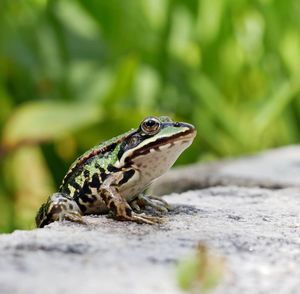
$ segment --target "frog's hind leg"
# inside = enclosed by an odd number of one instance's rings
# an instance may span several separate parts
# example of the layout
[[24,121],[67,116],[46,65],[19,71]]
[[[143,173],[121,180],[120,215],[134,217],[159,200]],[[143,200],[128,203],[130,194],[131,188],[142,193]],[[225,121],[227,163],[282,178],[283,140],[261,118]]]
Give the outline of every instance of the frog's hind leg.
[[79,223],[86,224],[82,217],[82,213],[76,202],[72,198],[66,194],[62,193],[55,193],[47,199],[47,202],[42,205],[36,217],[36,225],[41,228],[48,224],[52,222],[57,221],[67,220]]
[[99,193],[109,209],[111,210],[115,219],[123,221],[133,221],[133,222],[149,224],[162,223],[164,219],[157,217],[151,216],[143,214],[139,214],[135,213],[127,202],[120,194],[117,188],[114,183],[119,181],[122,177],[122,173],[115,173],[105,180],[99,189]]

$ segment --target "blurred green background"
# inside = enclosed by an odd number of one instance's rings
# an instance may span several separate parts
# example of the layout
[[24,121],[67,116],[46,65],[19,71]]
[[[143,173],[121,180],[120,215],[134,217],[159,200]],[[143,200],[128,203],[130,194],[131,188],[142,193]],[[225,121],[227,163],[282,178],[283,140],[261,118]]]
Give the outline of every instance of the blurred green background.
[[198,130],[198,135],[194,144],[177,163],[182,164],[252,153],[266,148],[299,142],[300,134],[300,17],[300,0],[255,0],[112,0],[108,1],[86,0],[0,0],[0,127],[0,231],[8,232],[18,228],[32,228],[35,212],[48,195],[56,190],[69,166],[77,156],[99,142],[137,126],[141,119],[148,115],[169,115],[174,119],[194,123]]

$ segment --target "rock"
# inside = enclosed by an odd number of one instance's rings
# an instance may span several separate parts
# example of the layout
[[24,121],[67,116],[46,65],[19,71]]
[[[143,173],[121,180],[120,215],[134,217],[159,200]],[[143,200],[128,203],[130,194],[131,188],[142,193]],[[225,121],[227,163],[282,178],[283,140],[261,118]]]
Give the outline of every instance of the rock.
[[0,293],[23,293],[27,294],[44,293],[112,293],[116,294],[129,293],[182,293],[177,286],[175,274],[177,261],[192,253],[199,241],[204,242],[218,254],[225,257],[225,273],[220,285],[212,293],[229,293],[233,294],[248,293],[298,293],[300,269],[299,262],[300,250],[299,241],[300,219],[299,215],[300,199],[300,189],[294,188],[274,190],[258,188],[228,186],[230,187],[216,187],[171,195],[164,198],[174,206],[173,211],[167,216],[165,224],[155,225],[141,225],[133,223],[115,221],[104,216],[84,217],[90,224],[86,226],[67,222],[51,224],[45,228],[28,231],[20,231],[0,236]]
[[175,168],[171,170],[155,182],[152,189],[154,194],[161,195],[165,195],[174,192],[179,192],[216,186],[226,186],[233,185],[245,187],[261,187],[273,189],[292,187],[300,187],[300,146],[290,146],[286,147],[264,152],[258,155],[234,160],[227,160],[215,163],[207,164],[195,164],[184,167]]
[[104,216],[85,216],[88,225],[79,225],[68,222],[54,223],[44,228],[27,231],[16,231],[12,234],[0,235],[0,293],[7,294],[22,293],[26,294],[85,293],[121,294],[182,293],[177,285],[176,270],[178,262],[193,253],[199,242],[207,244],[208,248],[225,260],[225,271],[218,287],[211,293],[220,294],[277,293],[281,294],[298,293],[300,268],[299,264],[300,248],[299,232],[300,228],[299,208],[300,204],[300,146],[293,146],[266,152],[252,157],[207,164],[200,164],[172,170],[160,179],[154,186],[155,193],[162,194],[192,190],[184,193],[167,195],[165,199],[173,205],[173,210],[167,215],[165,223],[158,225],[141,225],[133,223],[115,221]]

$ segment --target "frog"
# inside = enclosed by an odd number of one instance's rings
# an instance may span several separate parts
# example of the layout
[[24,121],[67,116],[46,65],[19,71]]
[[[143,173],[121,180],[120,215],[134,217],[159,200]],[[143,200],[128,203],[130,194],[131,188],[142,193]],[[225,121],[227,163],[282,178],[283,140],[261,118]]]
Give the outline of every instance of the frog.
[[[164,214],[170,210],[169,202],[158,196],[152,195],[147,193],[151,184],[170,169],[183,151],[191,145],[196,135],[196,129],[191,123],[172,121],[168,116],[148,116],[142,120],[138,127],[95,146],[76,159],[65,175],[57,192],[49,196],[46,201],[40,208],[36,216],[36,224],[39,229],[53,222],[65,220],[82,224],[88,224],[82,216],[107,214],[119,221],[129,221],[144,224],[152,224],[161,223],[163,218],[153,211]],[[151,214],[147,213],[147,208],[153,209]]]

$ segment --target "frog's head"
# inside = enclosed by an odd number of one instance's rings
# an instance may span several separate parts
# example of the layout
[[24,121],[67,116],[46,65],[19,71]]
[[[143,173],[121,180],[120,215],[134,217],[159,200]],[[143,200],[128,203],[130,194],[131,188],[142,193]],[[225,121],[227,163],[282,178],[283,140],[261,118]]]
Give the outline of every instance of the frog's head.
[[164,173],[171,167],[179,156],[186,148],[190,146],[196,135],[196,130],[194,126],[190,124],[182,122],[173,122],[169,117],[146,117],[141,123],[138,129],[130,133],[121,144],[118,154],[119,166],[122,167],[132,167],[140,173],[140,176],[148,178],[150,182]]

